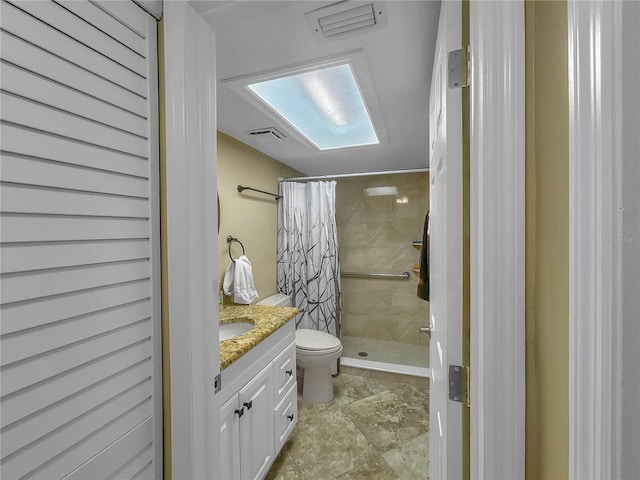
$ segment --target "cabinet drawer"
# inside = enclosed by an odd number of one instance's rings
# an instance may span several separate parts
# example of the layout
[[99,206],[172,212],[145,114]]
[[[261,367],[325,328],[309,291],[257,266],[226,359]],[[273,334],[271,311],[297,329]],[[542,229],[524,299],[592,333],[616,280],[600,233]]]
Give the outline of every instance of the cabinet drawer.
[[276,358],[273,363],[274,373],[274,405],[277,405],[284,397],[296,381],[296,350],[295,342],[292,342],[289,346],[284,349]]
[[290,389],[282,400],[275,409],[275,450],[279,451],[289,436],[291,432],[297,423],[298,419],[297,390],[297,385],[295,381]]

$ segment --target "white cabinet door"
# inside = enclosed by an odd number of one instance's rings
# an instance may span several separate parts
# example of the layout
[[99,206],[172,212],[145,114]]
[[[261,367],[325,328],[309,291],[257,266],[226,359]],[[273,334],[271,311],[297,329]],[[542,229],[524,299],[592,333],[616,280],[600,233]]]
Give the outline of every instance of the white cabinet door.
[[241,479],[263,479],[273,459],[274,453],[274,434],[273,375],[273,366],[271,363],[266,367],[251,380],[238,394],[239,408],[244,409],[244,413],[240,420],[240,437]]
[[236,479],[240,478],[240,452],[239,421],[242,417],[239,417],[238,400],[238,396],[236,394],[221,407],[220,418],[220,479]]

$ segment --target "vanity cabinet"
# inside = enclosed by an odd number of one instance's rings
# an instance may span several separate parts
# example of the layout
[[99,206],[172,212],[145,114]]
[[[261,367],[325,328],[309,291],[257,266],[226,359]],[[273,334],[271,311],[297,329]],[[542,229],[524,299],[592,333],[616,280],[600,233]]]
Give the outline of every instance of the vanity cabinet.
[[[231,480],[260,480],[266,476],[272,464],[297,422],[297,392],[295,354],[295,331],[293,325],[283,327],[276,337],[272,338],[263,346],[259,345],[236,362],[223,371],[222,404],[220,414],[220,479]],[[225,373],[230,382],[225,390]]]
[[224,404],[221,409],[221,461],[225,468],[222,469],[222,478],[229,479],[260,479],[265,476],[274,459],[274,438],[272,433],[274,429],[273,372],[272,366],[268,365],[237,393]]

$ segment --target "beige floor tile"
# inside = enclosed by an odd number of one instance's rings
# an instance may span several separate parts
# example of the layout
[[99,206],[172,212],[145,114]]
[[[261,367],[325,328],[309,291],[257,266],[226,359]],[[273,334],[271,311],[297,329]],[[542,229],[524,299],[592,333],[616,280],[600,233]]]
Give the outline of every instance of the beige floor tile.
[[313,404],[307,403],[302,400],[302,393],[298,397],[298,421],[301,422],[311,419],[316,416],[335,406],[336,405],[335,401],[319,404]]
[[383,457],[397,474],[399,478],[407,480],[422,480],[428,478],[428,466],[429,462],[428,445],[428,433],[425,433],[396,448],[383,454]]
[[388,390],[388,386],[379,380],[369,378],[347,375],[340,375],[334,378],[334,401],[341,406],[344,406],[355,401],[362,399],[383,391]]
[[291,442],[291,457],[302,480],[328,480],[333,479],[355,468],[367,457],[375,454],[375,450],[339,406],[335,405],[325,411],[298,423]]
[[387,388],[389,390],[395,393],[407,403],[412,406],[421,408],[428,419],[429,407],[429,398],[428,394],[429,390],[428,386],[386,381],[383,381]]
[[270,469],[270,470],[264,480],[299,480],[299,476],[295,468],[295,465],[291,456],[291,452],[293,441],[296,431],[294,430],[289,438],[285,443]]
[[352,470],[336,478],[336,480],[402,480],[389,465],[383,457],[376,452],[376,454],[366,458],[357,466]]
[[341,375],[343,374],[351,377],[352,376],[365,376],[368,372],[368,370],[362,369],[361,368],[345,366],[341,365],[340,369],[341,371]]
[[428,430],[428,419],[423,405],[415,405],[407,402],[397,394],[391,391],[385,391],[352,403],[344,407],[344,411],[358,428],[375,447],[381,452],[385,452],[403,444]]
[[417,385],[406,383],[407,376],[387,374],[382,380],[369,376],[372,372],[343,366],[341,375],[334,378],[336,395],[333,401],[323,404],[308,404],[298,399],[299,422],[268,474],[267,480],[406,480],[427,478],[428,451],[426,445],[428,434],[428,385],[421,382]]
[[265,480],[299,480],[299,476],[297,472],[293,461],[288,452],[284,448],[276,459],[268,474],[265,478]]

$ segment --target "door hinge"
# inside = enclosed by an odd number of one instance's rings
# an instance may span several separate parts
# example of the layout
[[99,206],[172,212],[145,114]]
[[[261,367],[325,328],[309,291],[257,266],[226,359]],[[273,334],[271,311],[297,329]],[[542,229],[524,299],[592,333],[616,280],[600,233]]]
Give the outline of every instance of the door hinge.
[[448,88],[462,88],[470,86],[470,58],[469,47],[467,46],[461,49],[449,52],[448,61]]
[[469,381],[470,377],[469,367],[457,365],[449,365],[449,399],[456,402],[465,403],[470,407],[469,392]]
[[470,366],[466,366],[466,376],[466,403],[467,407],[471,408],[470,397],[470,384],[471,386],[470,377]]

